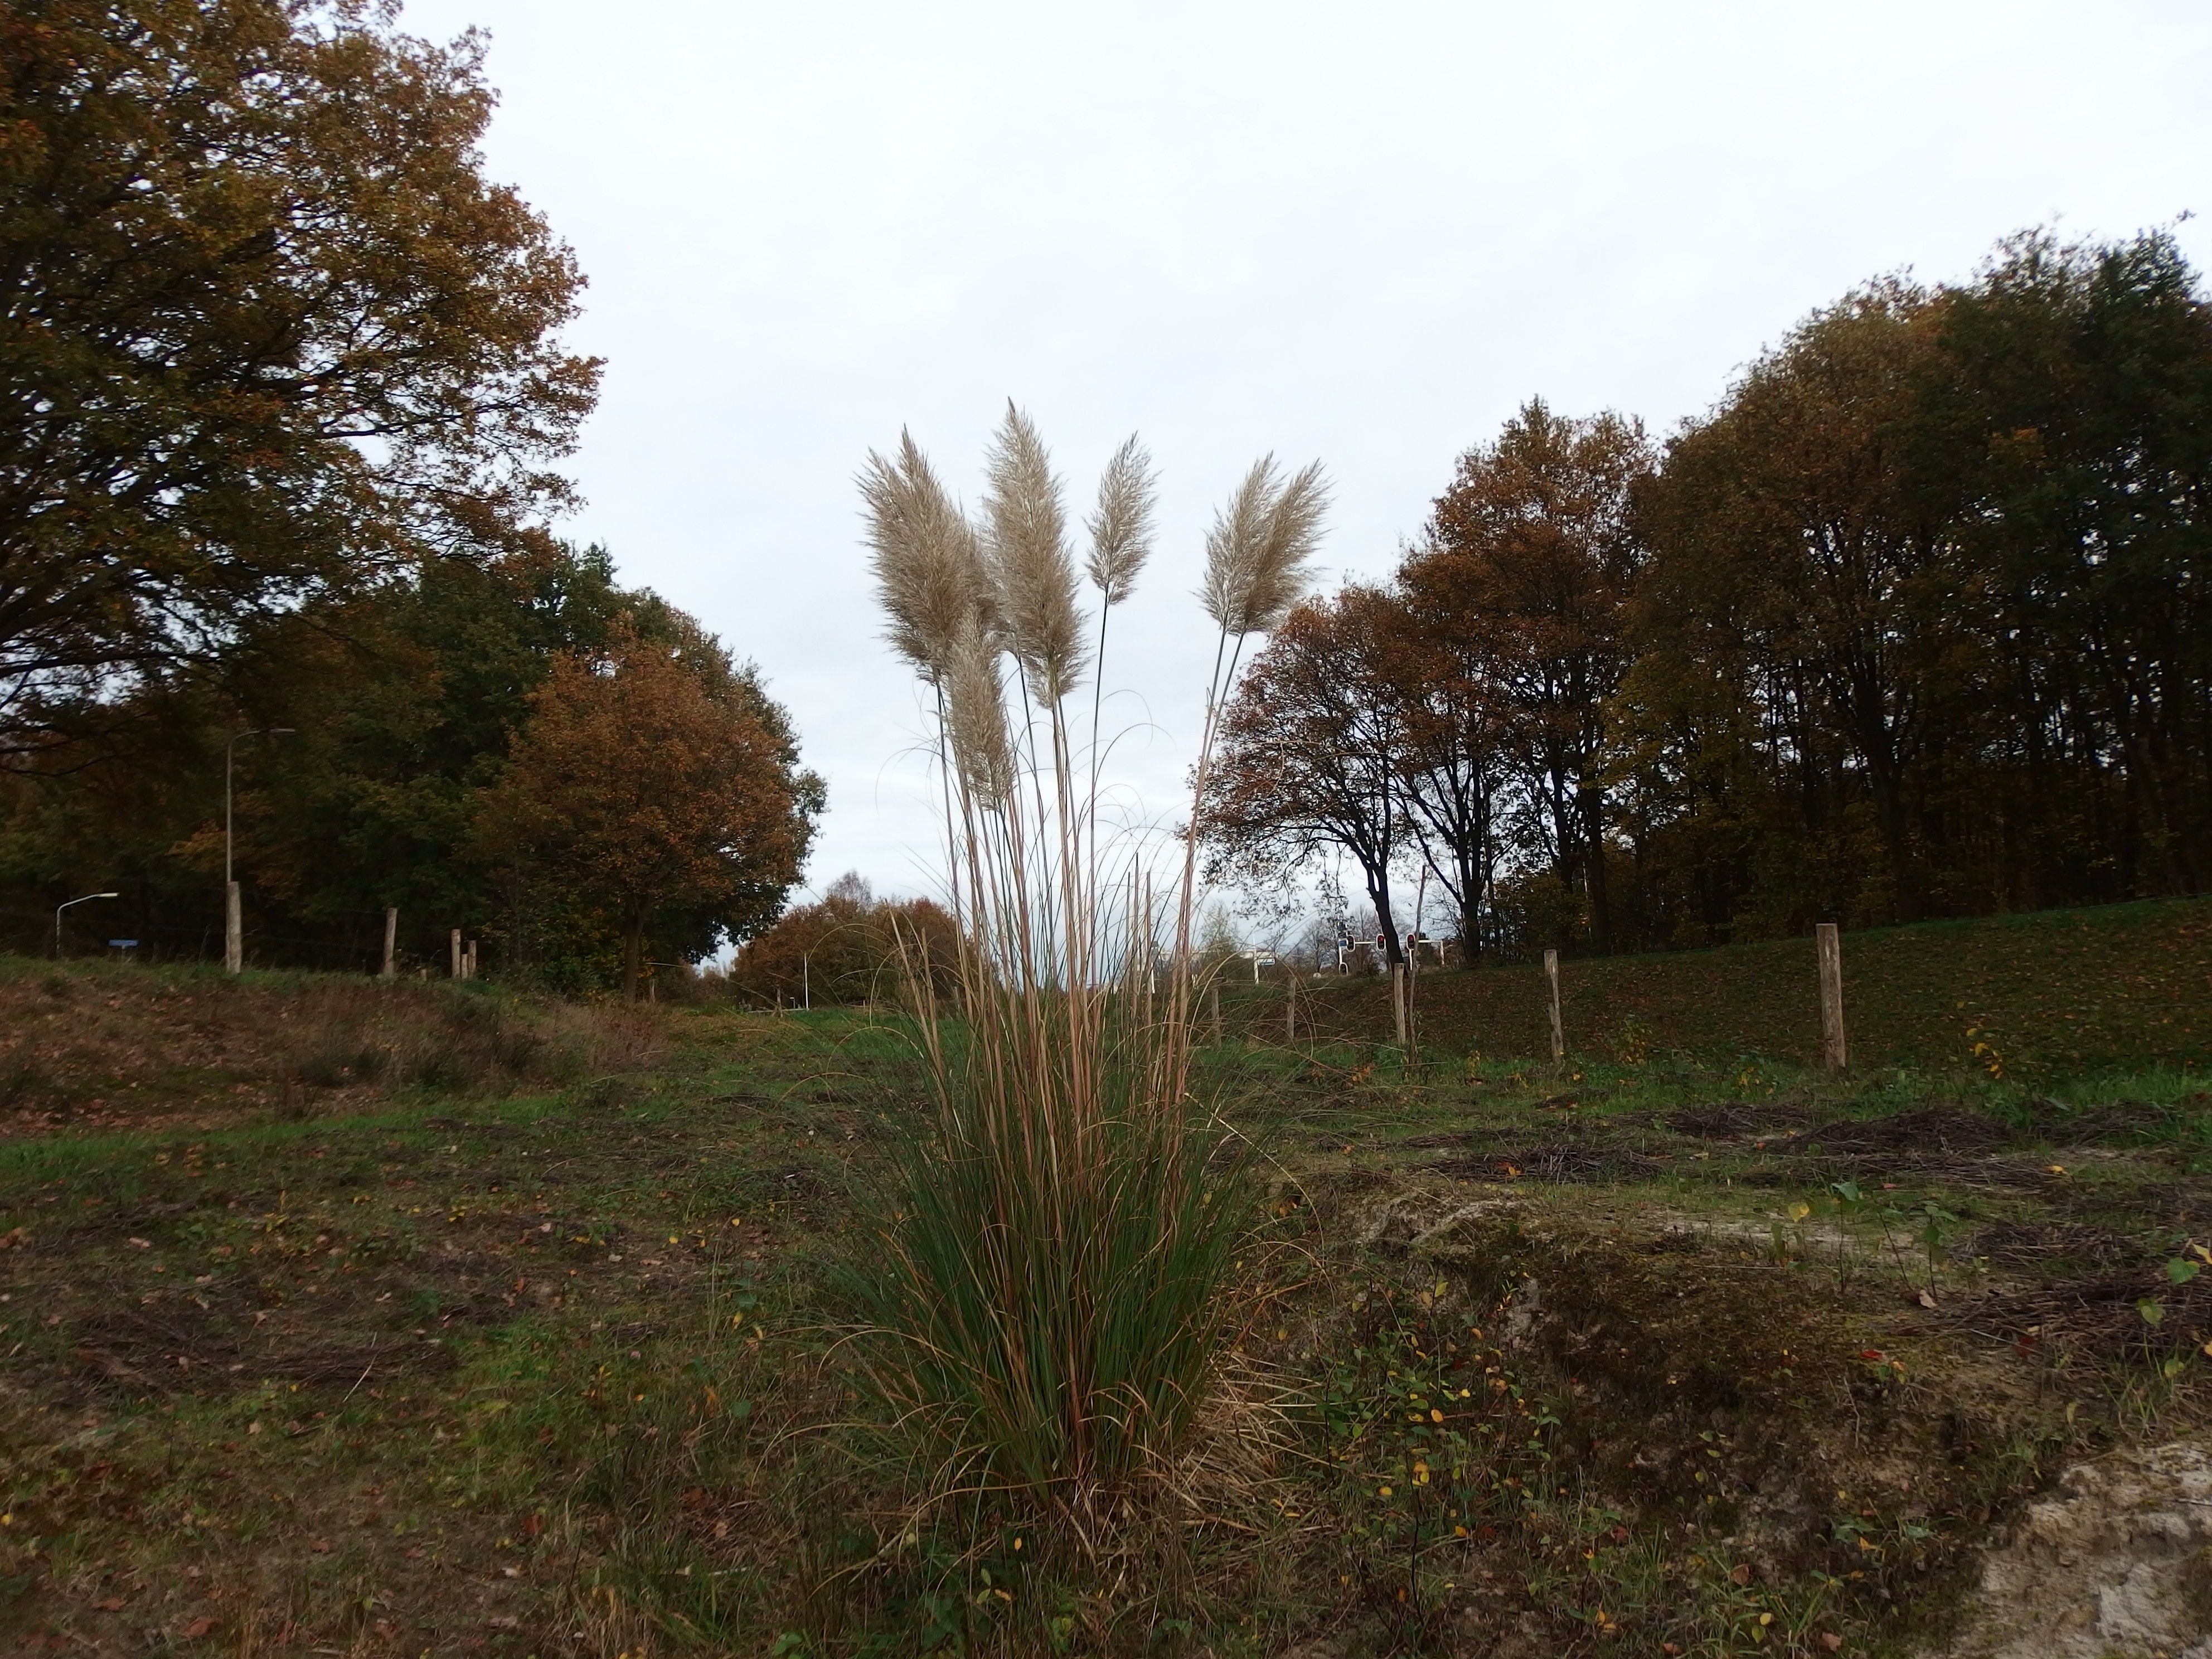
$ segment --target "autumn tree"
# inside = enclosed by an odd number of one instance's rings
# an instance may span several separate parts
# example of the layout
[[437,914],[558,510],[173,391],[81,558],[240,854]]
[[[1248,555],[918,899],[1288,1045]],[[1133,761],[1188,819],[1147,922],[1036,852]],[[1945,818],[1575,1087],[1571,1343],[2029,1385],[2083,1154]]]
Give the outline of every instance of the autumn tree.
[[[2212,869],[2212,300],[2167,233],[2072,246],[2038,231],[2008,240],[1970,281],[1932,286],[1881,278],[1809,314],[1656,453],[1632,420],[1565,421],[1532,402],[1490,443],[1470,451],[1369,626],[1340,638],[1335,611],[1316,611],[1239,702],[1247,757],[1223,822],[1269,857],[1382,844],[1379,813],[1334,811],[1342,801],[1378,802],[1376,697],[1389,691],[1393,849],[1413,847],[1457,899],[1469,950],[1486,924],[1520,947],[1585,935],[1597,950],[1774,936],[1832,918],[1858,925],[2204,890]],[[1310,674],[1290,678],[1292,653],[1326,638]]]
[[[257,623],[224,659],[216,687],[240,726],[292,727],[281,752],[254,755],[240,797],[239,830],[254,883],[297,923],[331,925],[397,906],[403,944],[438,957],[447,927],[496,938],[507,963],[521,945],[499,886],[471,845],[478,794],[498,778],[514,733],[527,726],[532,696],[562,653],[603,651],[622,620],[646,638],[674,640],[697,628],[649,595],[623,592],[604,548],[569,548],[542,536],[520,536],[495,551],[426,558],[410,577]],[[210,809],[195,842],[210,869],[218,822]]]
[[1486,915],[1503,849],[1501,840],[1508,777],[1504,703],[1490,656],[1496,644],[1488,630],[1468,626],[1446,563],[1414,558],[1407,562],[1395,585],[1395,605],[1384,615],[1384,668],[1405,719],[1401,794],[1410,834],[1427,868],[1448,893],[1457,913],[1462,963],[1471,968],[1482,959]]
[[1929,348],[1926,293],[1885,281],[1814,315],[1752,367],[1718,410],[1673,442],[1650,523],[1662,550],[1652,574],[1645,641],[1655,653],[1703,652],[1703,672],[1730,680],[1743,707],[1758,708],[1774,736],[1767,746],[1802,809],[1808,836],[1850,832],[1844,814],[1860,777],[1887,896],[1881,908],[1905,921],[1923,913],[1927,876],[1920,848],[1936,751],[1962,738],[1972,719],[1955,691],[1972,673],[1969,585],[1961,580],[1942,514],[1914,479],[1911,416]]
[[1352,859],[1376,912],[1389,964],[1401,964],[1406,957],[1392,903],[1392,871],[1407,848],[1403,778],[1409,720],[1394,674],[1393,654],[1402,630],[1395,603],[1382,589],[1355,586],[1295,609],[1245,672],[1223,715],[1218,744],[1200,811],[1211,879],[1271,886],[1340,851]]
[[799,768],[787,720],[749,669],[736,669],[703,633],[659,641],[624,629],[604,652],[563,653],[531,701],[531,717],[499,779],[479,807],[478,847],[529,891],[570,895],[608,915],[621,933],[623,995],[636,997],[648,930],[660,915],[694,911],[720,934],[742,937],[773,920],[798,878],[824,795],[821,781]]
[[565,451],[595,394],[597,365],[559,347],[581,282],[569,253],[514,191],[483,179],[477,145],[493,107],[475,35],[441,48],[392,32],[376,9],[337,0],[0,0],[0,746],[42,747],[68,716],[228,647],[244,623],[411,560],[424,544],[465,549],[471,521],[517,520],[565,489],[544,467]]
[[1585,420],[1563,418],[1532,399],[1491,443],[1468,451],[1449,488],[1436,501],[1426,546],[1407,562],[1402,578],[1432,626],[1464,636],[1487,685],[1482,708],[1498,718],[1497,738],[1516,775],[1516,826],[1525,844],[1551,870],[1560,896],[1582,895],[1595,948],[1610,950],[1607,708],[1632,659],[1626,610],[1644,556],[1633,505],[1656,459],[1639,422],[1607,413]]
[[1918,488],[1938,508],[1984,602],[1957,621],[1975,627],[1985,665],[1979,701],[2001,714],[1978,759],[1978,903],[2022,906],[2212,886],[2212,302],[2171,234],[2156,231],[2108,244],[2063,244],[2045,231],[2008,240],[1973,281],[1942,290],[1930,311],[1931,359],[1917,390],[1913,435]]
[[[477,805],[532,717],[531,697],[563,653],[603,653],[619,626],[674,649],[702,640],[698,623],[650,593],[622,588],[605,549],[571,547],[536,533],[423,561],[410,575],[253,622],[217,661],[114,702],[110,738],[65,770],[0,771],[0,917],[22,916],[26,944],[52,904],[82,891],[118,887],[112,930],[141,939],[145,956],[196,955],[220,932],[224,738],[237,729],[283,726],[292,735],[237,749],[236,848],[256,959],[273,963],[373,970],[381,957],[385,907],[398,908],[402,960],[444,963],[450,927],[483,940],[494,970],[571,989],[601,981],[619,957],[618,931],[547,888],[525,892],[474,843]],[[712,949],[712,925],[676,911],[660,918],[647,942],[662,958]]]

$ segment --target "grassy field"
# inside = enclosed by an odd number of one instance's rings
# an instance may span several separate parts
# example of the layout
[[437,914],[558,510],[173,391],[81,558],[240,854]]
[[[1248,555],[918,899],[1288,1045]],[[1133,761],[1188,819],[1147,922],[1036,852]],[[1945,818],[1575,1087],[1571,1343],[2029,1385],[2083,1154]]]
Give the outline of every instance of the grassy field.
[[1179,1460],[1087,1516],[1042,1513],[947,1477],[925,1441],[872,1406],[851,1310],[890,1148],[921,1121],[919,1069],[893,1022],[664,1008],[646,1019],[504,1000],[489,989],[11,963],[0,975],[11,1097],[0,1155],[0,1640],[7,1652],[434,1655],[1297,1654],[1907,1654],[1954,1627],[1975,1550],[2072,1457],[2185,1435],[2206,1421],[2212,1285],[2168,1267],[2212,1232],[2212,1118],[2197,1077],[2169,1066],[2038,1079],[1867,1069],[1834,1084],[1770,1059],[1589,1060],[1560,1073],[1485,1049],[1411,1068],[1371,1047],[1227,1042],[1208,1056],[1210,1084],[1248,1152],[1249,1243],[1239,1257],[1236,1340],[1200,1431]]
[[[2027,1080],[2164,1066],[2212,1068],[2212,900],[2157,901],[1849,933],[1844,936],[1847,1022],[1853,1054],[1860,1065],[1946,1072],[1966,1068]],[[1680,1050],[1716,1065],[1742,1056],[1810,1064],[1820,1054],[1814,948],[1809,938],[1654,955],[1566,961],[1562,969],[1563,1019],[1571,1052],[1612,1059]],[[1540,969],[1515,967],[1422,975],[1416,993],[1421,1042],[1448,1053],[1549,1054],[1548,1021]],[[1371,977],[1321,984],[1304,994],[1311,1023],[1323,1037],[1378,1042],[1392,1031],[1387,988]],[[1278,1040],[1284,1028],[1284,989],[1233,988],[1224,1012],[1233,1029]]]

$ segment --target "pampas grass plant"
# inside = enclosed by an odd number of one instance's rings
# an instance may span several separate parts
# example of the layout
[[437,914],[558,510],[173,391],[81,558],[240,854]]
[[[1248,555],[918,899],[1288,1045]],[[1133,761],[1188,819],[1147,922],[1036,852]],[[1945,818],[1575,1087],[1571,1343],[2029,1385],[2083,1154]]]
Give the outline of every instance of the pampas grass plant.
[[[871,454],[859,479],[888,640],[927,686],[941,762],[949,889],[961,942],[954,994],[942,1006],[926,973],[910,976],[935,1108],[932,1133],[912,1147],[868,1277],[878,1335],[871,1371],[896,1411],[939,1436],[957,1487],[1015,1489],[1081,1508],[1171,1457],[1215,1388],[1232,1304],[1228,1284],[1243,1216],[1220,1121],[1193,1090],[1194,818],[1180,831],[1159,895],[1138,854],[1111,861],[1101,844],[1097,672],[1105,661],[1108,617],[1131,593],[1152,548],[1155,489],[1148,456],[1132,437],[1104,470],[1079,574],[1062,483],[1032,422],[1012,405],[988,450],[981,510],[971,521],[907,435],[891,457]],[[1208,538],[1202,600],[1219,629],[1194,782],[1201,799],[1218,713],[1247,639],[1276,625],[1304,588],[1327,494],[1317,466],[1283,477],[1263,459],[1234,491]],[[1087,733],[1073,730],[1069,708],[1087,671],[1094,676]],[[1095,632],[1084,617],[1083,575],[1099,600]]]

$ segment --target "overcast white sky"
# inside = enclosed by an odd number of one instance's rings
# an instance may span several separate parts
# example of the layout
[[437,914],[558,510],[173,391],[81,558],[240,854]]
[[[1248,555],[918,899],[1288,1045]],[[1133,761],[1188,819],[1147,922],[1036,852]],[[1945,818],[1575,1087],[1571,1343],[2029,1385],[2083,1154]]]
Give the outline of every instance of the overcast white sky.
[[[1190,594],[1211,509],[1258,453],[1324,461],[1336,483],[1329,574],[1385,571],[1467,448],[1535,393],[1568,414],[1618,407],[1664,431],[1711,404],[1735,371],[1807,311],[1878,271],[1965,276],[2002,234],[2046,222],[2080,235],[2119,235],[2212,205],[2212,5],[2192,0],[1558,4],[762,4],[736,0],[410,0],[404,26],[437,39],[481,25],[501,100],[489,157],[575,248],[592,283],[575,344],[609,359],[604,398],[573,467],[590,502],[568,532],[611,545],[625,580],[659,589],[760,664],[831,793],[811,882],[857,867],[883,889],[923,890],[932,841],[911,683],[881,645],[856,532],[854,470],[907,424],[971,500],[980,448],[1009,396],[1035,414],[1080,498],[1121,437],[1140,429],[1164,471],[1164,544],[1116,629],[1123,774],[1153,811],[1173,811],[1211,644]],[[2212,230],[2200,219],[2179,231],[2199,268],[2212,264]]]

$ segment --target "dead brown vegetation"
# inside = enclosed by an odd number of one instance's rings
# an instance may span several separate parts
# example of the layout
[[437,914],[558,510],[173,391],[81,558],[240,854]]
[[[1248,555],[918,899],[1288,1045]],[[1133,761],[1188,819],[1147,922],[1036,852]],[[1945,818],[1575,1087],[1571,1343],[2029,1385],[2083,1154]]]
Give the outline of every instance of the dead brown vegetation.
[[47,964],[0,963],[0,1135],[148,1127],[172,1121],[212,1123],[271,1111],[298,1117],[414,1086],[459,1094],[566,1082],[590,1073],[629,1070],[651,1062],[660,1045],[653,1018],[607,1006],[532,1000],[438,983],[259,975],[231,979],[205,969],[142,969],[100,964]]

